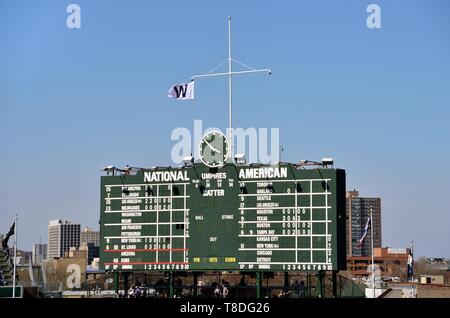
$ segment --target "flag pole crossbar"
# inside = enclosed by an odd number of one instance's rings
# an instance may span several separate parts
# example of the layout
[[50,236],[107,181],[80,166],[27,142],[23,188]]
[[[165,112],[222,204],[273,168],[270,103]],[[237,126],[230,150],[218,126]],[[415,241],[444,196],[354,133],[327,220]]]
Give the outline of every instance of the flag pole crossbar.
[[229,75],[246,74],[252,73],[256,73],[265,72],[269,74],[271,73],[271,70],[269,69],[262,69],[258,70],[254,69],[253,70],[243,71],[239,71],[228,73],[229,72],[215,73],[210,73],[199,75],[195,75],[191,77],[191,80],[198,79],[196,78],[213,77]]

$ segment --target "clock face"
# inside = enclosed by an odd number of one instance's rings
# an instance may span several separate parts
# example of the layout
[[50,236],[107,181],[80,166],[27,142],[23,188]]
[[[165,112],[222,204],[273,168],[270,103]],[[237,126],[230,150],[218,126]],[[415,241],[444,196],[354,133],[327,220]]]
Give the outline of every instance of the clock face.
[[223,165],[229,157],[229,153],[230,149],[228,141],[224,134],[218,131],[213,131],[204,135],[200,142],[199,149],[199,154],[201,159],[204,164],[210,167],[219,167]]

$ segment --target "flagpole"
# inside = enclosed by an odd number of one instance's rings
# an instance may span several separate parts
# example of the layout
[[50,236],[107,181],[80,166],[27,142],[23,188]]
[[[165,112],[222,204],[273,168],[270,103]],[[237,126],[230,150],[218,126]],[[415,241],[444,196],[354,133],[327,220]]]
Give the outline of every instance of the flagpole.
[[377,298],[375,296],[375,281],[374,262],[374,255],[373,232],[373,222],[372,207],[370,210],[371,235],[371,253],[372,271],[372,284],[373,294],[373,298]]
[[416,297],[415,292],[414,278],[414,274],[413,263],[414,265],[413,256],[414,256],[413,249],[413,239],[411,242],[411,247],[410,245],[411,250],[410,252],[412,260],[411,261],[411,271],[412,287],[412,291],[413,295],[411,295],[415,298]]
[[[206,74],[195,75],[191,76],[191,81],[194,81],[195,79],[220,76],[228,76],[228,106],[229,124],[227,138],[230,146],[229,159],[233,160],[234,156],[233,128],[232,121],[232,79],[233,75],[247,74],[264,72],[270,75],[272,74],[271,69],[255,69],[237,60],[232,58],[231,43],[231,16],[228,16],[228,59],[224,61]],[[246,68],[248,70],[233,72],[232,68],[232,64],[233,60],[237,63]],[[226,63],[228,61],[228,71],[219,73],[212,73],[217,69]],[[170,93],[168,97],[172,97]]]
[[15,215],[14,228],[14,235],[15,239],[14,248],[14,252],[13,269],[13,290],[12,297],[15,298],[16,276],[16,271],[17,253],[17,214]]
[[[232,129],[232,79],[233,75],[249,74],[254,73],[259,73],[263,72],[271,75],[271,69],[255,69],[237,60],[232,58],[231,45],[231,16],[228,16],[228,59],[224,61],[206,74],[196,75],[191,76],[191,80],[202,78],[221,76],[228,76],[228,100],[229,122],[229,131],[227,135],[228,140],[230,145],[230,158],[234,158],[234,147],[232,138],[233,136]],[[232,72],[232,64],[233,60],[237,63],[245,67],[248,70]],[[211,73],[219,67],[226,63],[228,61],[228,71],[219,73]]]
[[233,150],[232,129],[232,67],[231,46],[231,16],[228,16],[228,73],[229,99],[229,133],[228,140],[230,144],[230,157],[233,158],[234,156]]

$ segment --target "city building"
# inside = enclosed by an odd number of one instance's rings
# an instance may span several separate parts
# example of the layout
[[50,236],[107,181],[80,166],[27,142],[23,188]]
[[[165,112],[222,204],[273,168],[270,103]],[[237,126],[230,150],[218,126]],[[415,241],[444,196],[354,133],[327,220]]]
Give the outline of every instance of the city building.
[[[375,268],[380,270],[380,276],[386,276],[405,278],[407,271],[407,262],[410,249],[408,248],[386,248],[374,248],[374,262]],[[371,255],[367,256],[351,256],[347,257],[347,270],[354,276],[367,276],[371,274]]]
[[42,262],[47,260],[47,244],[42,244],[38,243],[40,244],[34,244],[32,250],[32,263],[35,265],[40,265],[41,263]]
[[347,215],[347,257],[358,256],[371,256],[371,231],[369,230],[362,246],[359,246],[358,243],[362,236],[367,221],[370,217],[370,213],[372,210],[373,225],[372,223],[373,233],[373,244],[374,248],[381,248],[382,244],[381,225],[381,198],[372,198],[360,197],[358,191],[354,190],[354,191],[347,192],[346,201]]
[[94,243],[89,243],[83,242],[85,243],[81,243],[79,250],[83,250],[86,251],[87,257],[87,264],[91,264],[94,258],[98,258],[99,256],[99,246],[95,246]]
[[80,224],[74,224],[68,221],[63,221],[59,219],[49,221],[48,230],[48,260],[63,257],[65,252],[68,251],[72,247],[78,248],[80,245]]
[[16,264],[17,265],[29,265],[32,259],[32,252],[30,251],[25,251],[17,249],[17,253],[16,258],[14,258],[14,253],[13,249],[10,249],[10,256],[13,262],[14,262],[15,259]]
[[65,251],[62,258],[50,260],[47,264],[48,265],[46,275],[47,288],[50,290],[80,290],[85,281],[87,262],[87,251],[75,247],[71,247],[66,251]]
[[420,284],[427,284],[440,285],[444,285],[444,275],[420,275]]
[[92,230],[91,228],[87,227],[81,232],[81,238],[80,243],[92,243],[95,245],[93,246],[99,247],[100,239],[100,232],[98,231]]

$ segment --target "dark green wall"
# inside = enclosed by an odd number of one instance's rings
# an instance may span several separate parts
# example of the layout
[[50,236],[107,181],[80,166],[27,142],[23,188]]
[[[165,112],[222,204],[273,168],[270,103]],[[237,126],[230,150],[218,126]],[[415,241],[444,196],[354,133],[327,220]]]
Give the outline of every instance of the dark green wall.
[[[109,270],[230,270],[253,271],[298,271],[337,270],[345,268],[345,171],[338,169],[300,169],[292,164],[283,164],[279,166],[241,165],[227,164],[221,168],[211,169],[200,163],[194,166],[182,168],[162,168],[141,171],[134,175],[101,177],[101,241],[100,254],[101,266]],[[148,179],[165,173],[169,178],[165,180]],[[188,177],[186,180],[173,180],[169,177]]]

